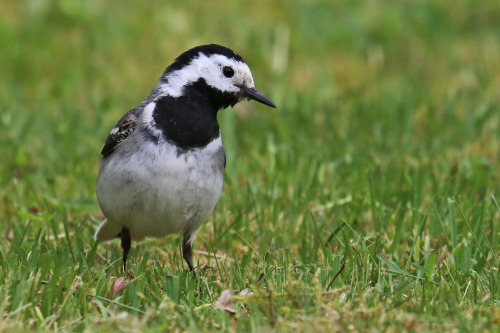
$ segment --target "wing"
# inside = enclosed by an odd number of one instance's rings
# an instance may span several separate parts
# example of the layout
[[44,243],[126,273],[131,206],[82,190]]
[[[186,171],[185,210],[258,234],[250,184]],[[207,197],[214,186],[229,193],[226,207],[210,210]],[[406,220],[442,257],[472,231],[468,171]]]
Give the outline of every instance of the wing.
[[140,115],[144,107],[136,107],[128,112],[118,121],[116,125],[111,131],[107,138],[103,147],[101,153],[104,157],[108,156],[113,153],[117,145],[126,139],[130,134],[134,132],[137,126],[137,122]]

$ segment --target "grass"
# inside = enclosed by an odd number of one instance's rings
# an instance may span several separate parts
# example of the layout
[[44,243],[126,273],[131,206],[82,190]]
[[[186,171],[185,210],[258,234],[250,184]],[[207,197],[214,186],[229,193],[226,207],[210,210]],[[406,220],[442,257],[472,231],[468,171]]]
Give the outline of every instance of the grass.
[[[155,1],[145,5],[138,1],[23,1],[0,3],[0,143],[2,153],[0,171],[0,331],[248,331],[493,332],[499,328],[500,156],[500,62],[500,7],[496,1],[428,1],[380,2],[320,1],[185,2],[177,4]],[[256,85],[279,106],[274,111],[254,103],[244,103],[219,115],[228,157],[224,191],[214,213],[197,234],[194,252],[200,278],[194,280],[180,256],[181,241],[177,235],[135,243],[130,254],[128,275],[120,272],[120,242],[97,244],[91,236],[102,217],[95,196],[95,180],[100,160],[99,152],[106,135],[123,113],[139,103],[155,84],[164,67],[183,50],[209,41],[227,45],[243,55],[253,70]],[[220,296],[229,289],[232,302]]]

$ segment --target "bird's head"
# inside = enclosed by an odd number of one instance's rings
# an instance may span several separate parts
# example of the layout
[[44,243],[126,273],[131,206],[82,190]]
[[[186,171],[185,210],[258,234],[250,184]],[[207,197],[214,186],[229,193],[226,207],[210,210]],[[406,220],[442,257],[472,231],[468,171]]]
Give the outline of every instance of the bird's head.
[[213,44],[195,47],[185,52],[176,59],[174,63],[166,69],[160,80],[161,87],[171,96],[176,97],[184,96],[187,92],[200,94],[206,97],[219,109],[234,105],[243,99],[252,99],[269,106],[276,107],[272,101],[256,89],[250,68],[240,56],[228,48]]

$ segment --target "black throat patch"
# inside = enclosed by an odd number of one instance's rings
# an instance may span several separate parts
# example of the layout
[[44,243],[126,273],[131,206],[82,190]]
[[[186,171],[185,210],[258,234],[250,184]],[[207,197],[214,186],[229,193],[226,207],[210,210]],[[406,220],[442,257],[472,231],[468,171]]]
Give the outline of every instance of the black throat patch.
[[204,147],[220,135],[219,125],[217,121],[217,109],[212,107],[205,101],[195,98],[183,96],[175,98],[168,95],[157,100],[155,108],[153,112],[153,119],[156,125],[161,131],[165,140],[172,142],[179,148],[179,153],[192,149]]
[[158,99],[153,114],[153,119],[156,125],[162,132],[164,138],[169,141],[177,145],[180,153],[191,149],[204,147],[220,135],[219,125],[217,119],[217,112],[222,109],[235,105],[239,100],[239,95],[232,93],[224,93],[219,90],[207,85],[204,79],[199,80],[184,87],[182,92],[182,96],[177,97],[165,96]]
[[153,116],[156,125],[162,132],[164,138],[173,143],[182,150],[187,150],[195,148],[200,148],[205,146],[218,137],[220,133],[215,111],[207,107],[205,103],[200,103],[183,96],[177,98],[166,96],[157,100]]

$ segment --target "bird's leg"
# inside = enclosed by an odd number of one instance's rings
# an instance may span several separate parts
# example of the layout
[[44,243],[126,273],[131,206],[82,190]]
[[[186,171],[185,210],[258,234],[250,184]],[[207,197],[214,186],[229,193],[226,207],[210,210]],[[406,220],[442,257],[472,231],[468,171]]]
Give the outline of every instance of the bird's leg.
[[126,264],[129,251],[131,247],[131,241],[129,229],[128,229],[124,227],[120,233],[121,240],[121,244],[123,251],[123,271],[126,272],[127,266]]
[[196,273],[195,273],[193,264],[192,263],[192,244],[190,235],[186,232],[183,237],[183,247],[182,245],[183,257],[185,261],[186,261],[190,269],[193,273],[196,278]]

